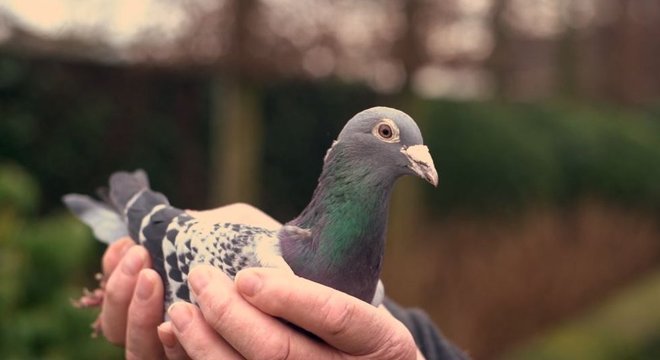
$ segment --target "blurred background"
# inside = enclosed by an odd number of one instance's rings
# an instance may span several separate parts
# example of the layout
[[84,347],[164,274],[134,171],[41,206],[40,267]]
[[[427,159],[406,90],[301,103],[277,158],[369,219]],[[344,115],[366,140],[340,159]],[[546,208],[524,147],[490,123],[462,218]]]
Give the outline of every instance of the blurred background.
[[96,312],[73,309],[68,301],[94,285],[104,247],[62,208],[59,197],[68,192],[92,193],[114,170],[145,168],[154,188],[167,194],[173,203],[183,208],[209,208],[237,201],[251,202],[283,222],[295,217],[311,197],[325,151],[345,122],[356,112],[374,105],[394,106],[417,119],[441,176],[438,190],[414,178],[400,181],[393,195],[384,277],[388,294],[403,305],[424,308],[448,337],[478,359],[659,359],[660,351],[660,2],[653,0],[381,0],[377,1],[281,0],[138,0],[42,1],[0,0],[0,358],[117,358],[122,351],[88,335]]

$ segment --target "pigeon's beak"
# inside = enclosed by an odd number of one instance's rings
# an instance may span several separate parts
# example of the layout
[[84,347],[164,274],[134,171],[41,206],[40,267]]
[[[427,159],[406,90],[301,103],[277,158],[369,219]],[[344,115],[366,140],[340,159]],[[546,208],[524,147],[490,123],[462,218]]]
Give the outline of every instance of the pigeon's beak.
[[401,151],[409,161],[408,167],[417,175],[437,187],[438,181],[438,175],[431,156],[427,147],[423,145],[416,145],[408,147],[403,147]]

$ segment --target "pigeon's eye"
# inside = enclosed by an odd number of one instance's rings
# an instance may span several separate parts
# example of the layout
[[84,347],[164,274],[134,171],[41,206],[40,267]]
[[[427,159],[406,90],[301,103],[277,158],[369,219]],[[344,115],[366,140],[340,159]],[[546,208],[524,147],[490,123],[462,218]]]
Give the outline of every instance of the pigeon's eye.
[[373,129],[372,133],[378,138],[382,141],[387,142],[394,143],[399,142],[399,129],[393,121],[389,119],[384,119],[378,123]]
[[380,124],[378,128],[378,132],[381,137],[385,139],[389,139],[392,137],[393,133],[392,129],[391,128],[388,124]]

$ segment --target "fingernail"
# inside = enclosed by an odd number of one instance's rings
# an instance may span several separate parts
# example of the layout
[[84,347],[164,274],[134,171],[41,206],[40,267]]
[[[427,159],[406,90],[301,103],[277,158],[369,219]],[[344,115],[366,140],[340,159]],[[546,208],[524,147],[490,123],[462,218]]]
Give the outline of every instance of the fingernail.
[[261,289],[262,285],[262,280],[260,275],[254,271],[248,270],[243,271],[239,272],[236,277],[236,285],[238,290],[243,294],[249,296],[253,296]]
[[144,255],[140,248],[136,246],[129,251],[124,258],[122,268],[123,272],[127,275],[132,276],[136,275],[141,269],[144,263],[143,255]]
[[198,268],[191,270],[188,279],[191,289],[196,295],[200,294],[203,289],[207,286],[210,280],[211,276],[210,270],[207,268]]
[[168,309],[168,313],[175,328],[180,332],[184,332],[187,327],[192,319],[193,315],[188,305],[181,302],[174,302]]
[[147,272],[141,272],[138,279],[136,291],[136,297],[140,300],[146,300],[150,298],[153,292],[154,288],[153,279],[150,279]]

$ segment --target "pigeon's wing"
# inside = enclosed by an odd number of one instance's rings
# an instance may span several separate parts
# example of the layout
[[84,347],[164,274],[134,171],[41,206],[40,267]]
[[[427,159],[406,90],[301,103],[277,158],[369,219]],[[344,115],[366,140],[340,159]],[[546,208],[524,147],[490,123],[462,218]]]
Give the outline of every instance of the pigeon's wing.
[[254,267],[272,267],[292,271],[282,257],[276,232],[259,227],[228,223],[209,224],[184,214],[177,220],[170,223],[163,244],[163,251],[168,284],[168,290],[166,296],[166,305],[178,300],[193,302],[187,283],[187,277],[190,270],[196,265],[205,264],[218,268],[232,278],[243,268]]

